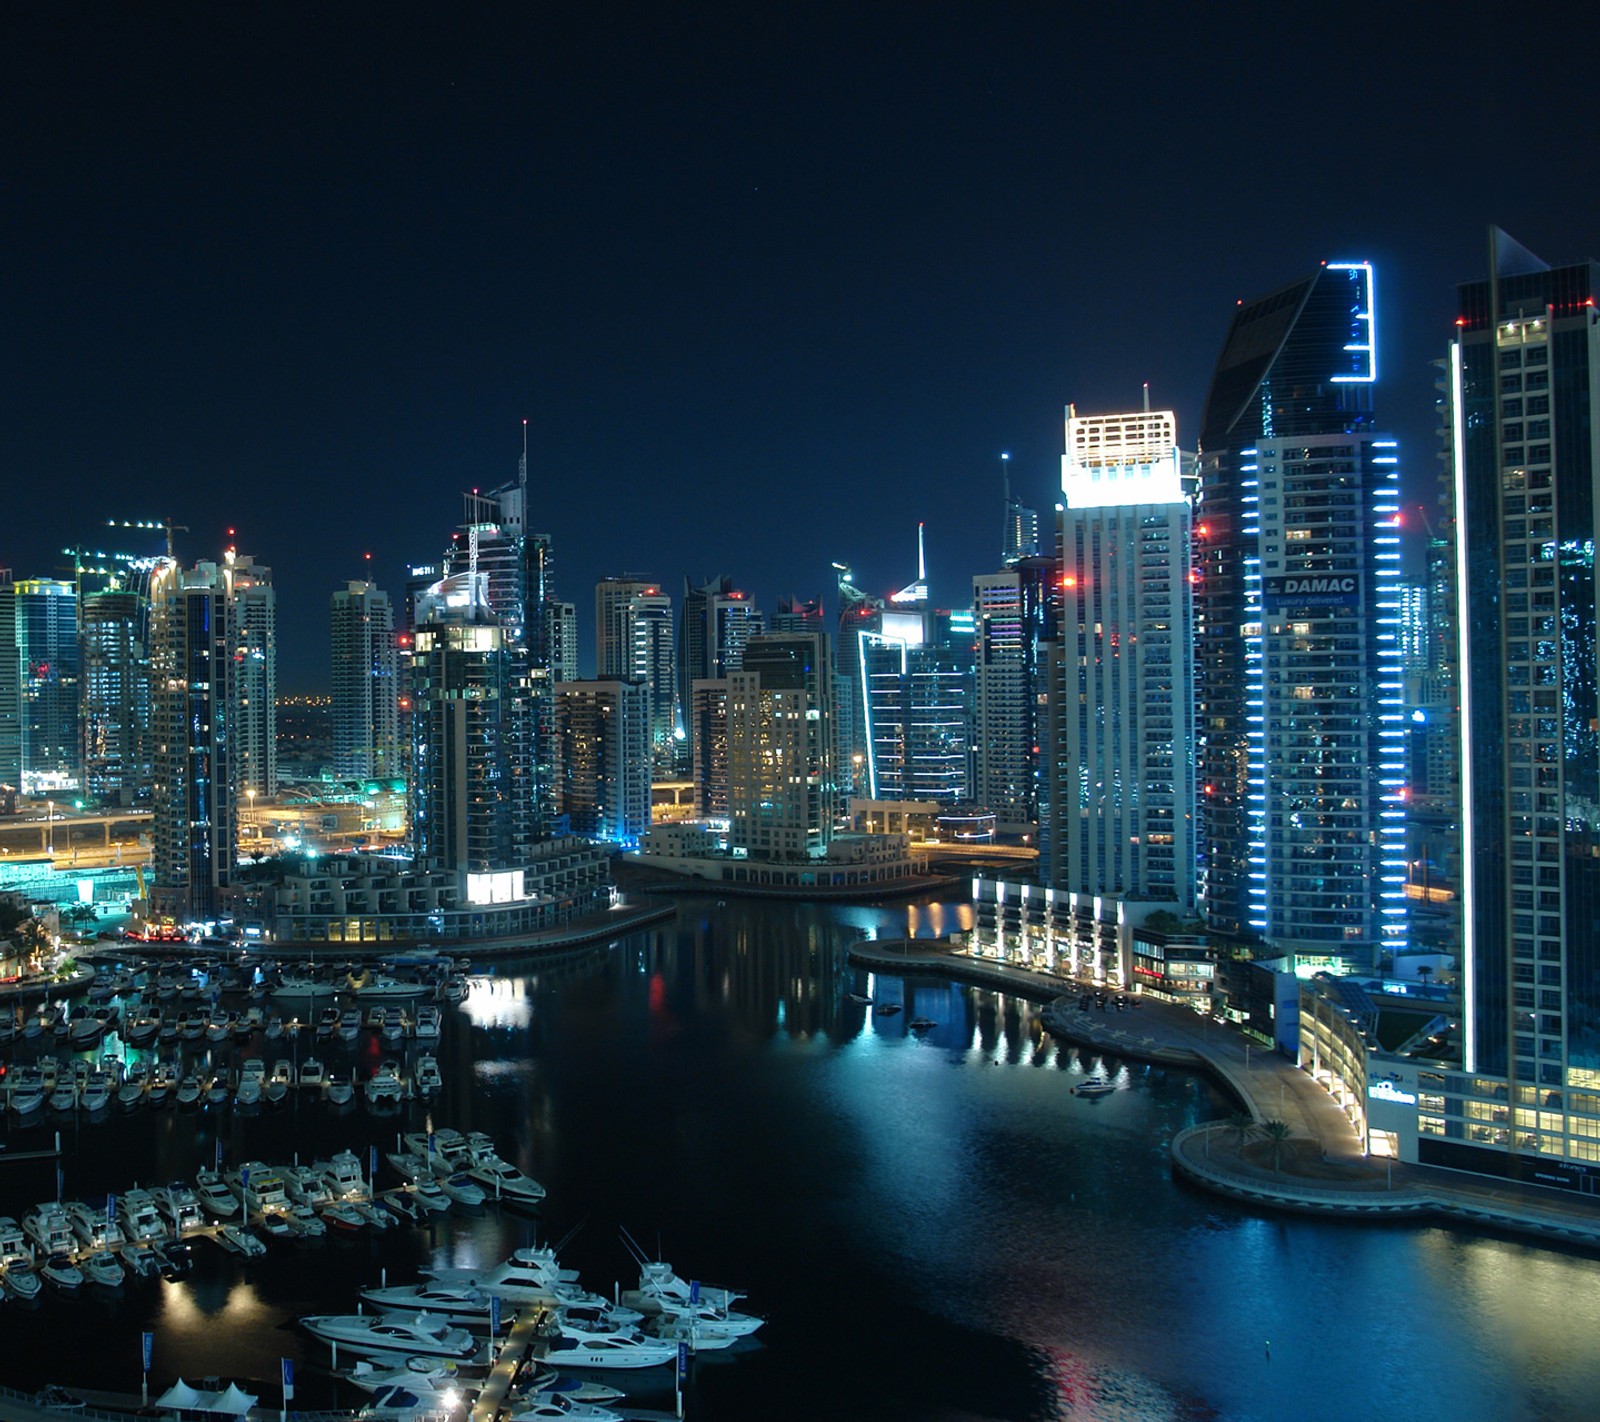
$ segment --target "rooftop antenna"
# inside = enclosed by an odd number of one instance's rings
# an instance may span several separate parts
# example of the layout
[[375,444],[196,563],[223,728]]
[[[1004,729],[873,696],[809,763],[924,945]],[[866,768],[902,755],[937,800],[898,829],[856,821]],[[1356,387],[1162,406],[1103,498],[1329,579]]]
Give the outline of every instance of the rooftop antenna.
[[526,501],[526,494],[528,478],[528,430],[529,420],[525,417],[522,422],[523,430],[523,445],[521,458],[519,466],[519,485],[524,496],[523,503],[524,532],[527,530],[528,524]]
[[1148,381],[1143,383],[1143,412],[1147,414],[1150,412],[1150,386]]
[[1004,511],[1003,515],[1002,562],[1009,556],[1011,549],[1013,520],[1011,495],[1009,481],[1009,452],[1002,452],[1000,458],[1002,466]]
[[919,520],[918,529],[918,581],[925,581],[926,575],[924,545],[924,523]]

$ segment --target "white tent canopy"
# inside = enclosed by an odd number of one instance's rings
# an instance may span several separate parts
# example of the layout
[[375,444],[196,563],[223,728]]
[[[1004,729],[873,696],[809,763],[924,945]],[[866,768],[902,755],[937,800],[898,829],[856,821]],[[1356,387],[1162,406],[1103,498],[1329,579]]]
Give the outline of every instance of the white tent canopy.
[[170,1411],[202,1413],[231,1417],[244,1417],[258,1402],[258,1397],[243,1392],[235,1382],[222,1391],[199,1391],[180,1379],[175,1385],[155,1401],[154,1406]]

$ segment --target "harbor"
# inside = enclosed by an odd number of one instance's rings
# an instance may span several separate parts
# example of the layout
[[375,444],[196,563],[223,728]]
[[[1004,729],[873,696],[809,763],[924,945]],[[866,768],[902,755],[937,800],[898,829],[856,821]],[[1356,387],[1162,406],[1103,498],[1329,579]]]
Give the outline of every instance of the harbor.
[[[622,1231],[684,1279],[746,1292],[732,1307],[767,1320],[754,1339],[688,1357],[682,1398],[690,1422],[807,1419],[1040,1419],[1094,1415],[1112,1404],[1149,1419],[1339,1415],[1305,1400],[1341,1398],[1341,1365],[1313,1342],[1327,1328],[1346,1331],[1398,1408],[1430,1401],[1465,1422],[1516,1416],[1519,1377],[1538,1366],[1550,1419],[1583,1419],[1600,1380],[1590,1257],[1444,1222],[1359,1223],[1277,1214],[1175,1180],[1171,1144],[1188,1129],[1212,1125],[1218,1157],[1234,1098],[1194,1068],[1139,1060],[1127,1043],[1080,1044],[1047,1028],[1043,1004],[1001,982],[979,985],[850,962],[851,945],[949,931],[951,905],[814,906],[700,898],[682,903],[673,922],[572,957],[506,959],[441,1008],[439,1093],[374,1112],[362,1098],[339,1110],[306,1089],[257,1111],[164,1106],[7,1122],[0,1152],[0,1213],[16,1218],[58,1196],[97,1209],[114,1193],[123,1224],[130,1187],[156,1192],[216,1166],[306,1167],[348,1151],[378,1195],[400,1201],[408,1183],[388,1158],[415,1154],[407,1137],[487,1136],[500,1158],[546,1190],[534,1206],[451,1204],[418,1222],[268,1240],[248,1258],[196,1236],[183,1274],[2,1301],[7,1417],[52,1385],[96,1407],[141,1396],[141,1336],[151,1334],[151,1406],[179,1383],[209,1394],[237,1384],[268,1422],[283,1409],[282,1364],[293,1367],[288,1412],[349,1414],[375,1403],[348,1375],[360,1359],[313,1336],[301,1319],[379,1313],[363,1293],[480,1283],[520,1250],[552,1248],[586,1291],[626,1308],[643,1272]],[[676,1415],[675,1366],[654,1364],[586,1377],[625,1393],[629,1415]],[[398,1055],[364,1019],[354,1043],[314,1049],[359,1075]],[[1366,1318],[1341,1306],[1359,1281],[1432,1306]],[[1150,1031],[1147,1008],[1094,1020],[1136,1040]],[[507,1297],[495,1338],[503,1345],[527,1310]],[[551,1335],[534,1327],[523,1373],[534,1375]],[[1292,1310],[1305,1319],[1304,1344],[1274,1324]],[[277,1054],[230,1039],[229,1059]],[[490,1330],[464,1317],[450,1322],[486,1344]],[[221,1008],[244,1011],[250,999],[225,988]]]

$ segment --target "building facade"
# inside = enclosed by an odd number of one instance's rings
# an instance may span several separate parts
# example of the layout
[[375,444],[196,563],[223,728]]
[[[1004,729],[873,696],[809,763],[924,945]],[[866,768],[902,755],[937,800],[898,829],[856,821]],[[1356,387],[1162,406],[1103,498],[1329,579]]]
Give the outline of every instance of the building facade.
[[1045,736],[1049,645],[1055,636],[1058,599],[1054,559],[1018,556],[1004,572],[974,576],[972,585],[975,627],[974,670],[973,799],[994,812],[1000,834],[1029,835],[1037,829],[1040,803],[1039,785]]
[[1062,606],[1050,691],[1049,826],[1041,859],[1043,882],[1069,892],[1158,900],[1186,912],[1193,908],[1196,890],[1191,549],[1192,477],[1177,444],[1175,416],[1169,410],[1082,418],[1069,406],[1062,479],[1063,505],[1058,515]]
[[79,788],[82,774],[79,741],[80,687],[81,662],[76,589],[72,583],[54,579],[25,579],[14,584],[14,633],[19,661],[21,789],[36,794]]
[[392,605],[387,594],[368,581],[352,581],[331,597],[331,676],[335,775],[344,778],[389,778],[401,774],[404,764],[399,748],[399,674]]
[[86,594],[82,602],[81,625],[82,688],[81,717],[83,788],[86,801],[103,808],[143,807],[149,803],[152,787],[148,634],[148,604],[141,590],[117,589]]
[[644,684],[624,679],[578,680],[558,684],[556,698],[561,796],[559,804],[574,833],[635,848],[649,828],[651,799],[650,704]]

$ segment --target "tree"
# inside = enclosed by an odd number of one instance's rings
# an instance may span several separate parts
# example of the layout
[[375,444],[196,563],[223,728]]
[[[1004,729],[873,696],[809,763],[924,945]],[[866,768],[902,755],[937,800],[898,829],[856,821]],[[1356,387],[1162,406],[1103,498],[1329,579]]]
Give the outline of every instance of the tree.
[[1293,1133],[1289,1124],[1277,1118],[1262,1123],[1259,1130],[1266,1142],[1271,1156],[1274,1173],[1281,1173],[1282,1158]]
[[1244,1146],[1259,1132],[1259,1126],[1253,1115],[1247,1111],[1236,1111],[1228,1117],[1224,1124],[1225,1129],[1233,1141],[1236,1152],[1242,1153]]
[[98,911],[92,904],[84,903],[79,903],[73,905],[65,911],[64,916],[69,922],[78,927],[98,921]]
[[1419,966],[1418,971],[1418,976],[1424,987],[1428,986],[1434,970],[1431,965],[1424,964]]

